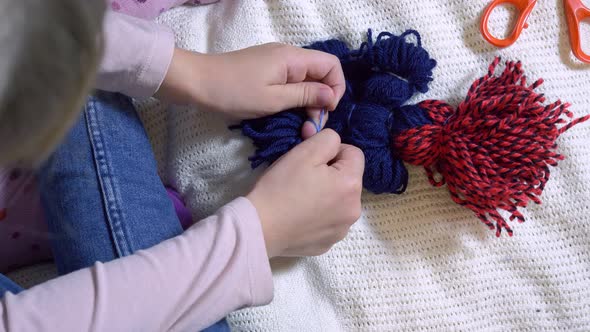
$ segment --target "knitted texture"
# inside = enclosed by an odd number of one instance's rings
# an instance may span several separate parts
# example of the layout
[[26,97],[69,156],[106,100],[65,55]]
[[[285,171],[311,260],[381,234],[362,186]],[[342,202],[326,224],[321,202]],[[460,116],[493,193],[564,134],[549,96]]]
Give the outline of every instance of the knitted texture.
[[[499,240],[480,223],[472,212],[454,203],[445,187],[432,188],[422,167],[410,166],[408,190],[403,195],[363,195],[363,217],[352,228],[347,238],[322,257],[273,261],[275,297],[271,305],[231,314],[230,322],[236,331],[381,331],[403,330],[424,331],[590,330],[590,242],[590,180],[590,127],[582,124],[569,130],[558,139],[559,152],[567,157],[554,169],[542,195],[543,205],[531,205],[523,214],[528,221],[520,225],[515,237]],[[544,77],[545,83],[536,89],[552,102],[561,98],[571,103],[570,110],[579,117],[590,113],[590,70],[571,61],[563,8],[559,1],[539,1],[529,20],[530,27],[524,31],[517,43],[508,49],[498,50],[481,39],[477,22],[487,2],[455,0],[425,1],[391,0],[236,0],[225,1],[203,8],[181,8],[166,14],[160,21],[174,28],[179,46],[199,51],[220,52],[272,41],[279,41],[302,45],[333,38],[344,40],[349,45],[357,45],[366,40],[367,28],[400,34],[410,27],[420,32],[423,45],[437,62],[429,92],[409,101],[413,104],[426,99],[444,100],[454,107],[464,100],[470,86],[485,70],[496,55],[525,62],[528,77]],[[184,108],[168,108],[150,100],[139,107],[151,137],[164,179],[179,189],[196,218],[205,216],[234,197],[245,193],[258,172],[252,172],[248,158],[255,153],[251,141],[236,131],[227,131],[228,122],[212,114]],[[491,29],[508,23],[507,16],[493,15]]]

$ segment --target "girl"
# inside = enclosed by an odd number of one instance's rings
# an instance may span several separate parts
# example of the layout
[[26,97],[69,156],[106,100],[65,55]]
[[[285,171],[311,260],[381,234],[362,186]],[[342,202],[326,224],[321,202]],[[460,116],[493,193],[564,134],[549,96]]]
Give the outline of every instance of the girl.
[[[0,151],[0,163],[32,163],[50,153],[40,172],[40,187],[48,218],[56,262],[61,273],[73,272],[24,292],[2,276],[1,330],[192,330],[205,328],[235,309],[270,302],[273,293],[268,257],[322,254],[343,237],[360,213],[360,199],[363,159],[360,150],[341,144],[334,131],[323,131],[301,144],[269,169],[248,195],[237,199],[180,235],[180,224],[157,176],[149,144],[128,96],[139,97],[154,95],[171,102],[191,104],[243,118],[273,113],[288,108],[301,107],[334,109],[345,88],[339,61],[328,54],[273,43],[219,55],[205,55],[175,49],[170,32],[148,22],[108,11],[104,19],[104,44],[97,43],[103,20],[99,3],[73,0],[19,1],[0,0]],[[93,85],[105,90],[125,93],[99,92],[88,98],[84,97]],[[64,142],[53,152],[53,146],[65,136]],[[233,77],[249,77],[245,82],[236,82]],[[106,56],[100,59],[101,45]]]

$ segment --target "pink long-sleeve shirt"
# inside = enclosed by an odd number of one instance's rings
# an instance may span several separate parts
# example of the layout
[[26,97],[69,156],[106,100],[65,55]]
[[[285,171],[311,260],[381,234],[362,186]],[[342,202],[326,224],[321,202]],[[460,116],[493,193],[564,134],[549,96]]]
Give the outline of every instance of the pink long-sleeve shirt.
[[151,19],[167,9],[183,4],[191,4],[198,5],[214,3],[219,0],[106,0],[110,8],[106,15],[104,24],[105,38],[105,55],[98,74],[97,87],[104,90],[120,92],[132,97],[143,98],[152,96],[158,89],[164,78],[172,58],[174,47],[174,36],[171,30],[166,27],[142,19]]
[[[245,198],[238,198],[221,209],[214,215],[195,224],[183,234],[151,248],[112,262],[97,265],[55,279],[15,295],[7,292],[0,302],[0,331],[166,331],[193,331],[205,328],[225,316],[228,312],[247,306],[263,305],[271,301],[273,294],[272,278],[259,217],[254,206]],[[174,48],[174,37],[170,30],[154,23],[115,12],[126,10],[133,14],[133,1],[113,2],[105,20],[105,55],[98,74],[96,87],[104,90],[121,92],[133,97],[149,97],[156,92],[163,80],[171,61]],[[169,7],[137,7],[138,12],[147,17],[153,17],[163,10],[184,1],[159,1]],[[0,206],[0,219],[8,220],[6,209]],[[33,190],[27,193],[36,201],[38,193]]]
[[16,295],[7,292],[0,304],[0,331],[197,331],[211,325],[231,311],[246,306],[266,304],[272,299],[272,279],[257,211],[246,198],[238,198],[224,207],[214,215],[195,224],[182,235],[130,256],[104,264],[98,263],[91,267],[57,278]]
[[150,97],[157,91],[163,80],[171,62],[175,46],[174,35],[168,28],[155,23],[108,10],[105,16],[104,33],[104,55],[97,77],[96,87],[107,91],[120,92],[134,98],[143,98]]

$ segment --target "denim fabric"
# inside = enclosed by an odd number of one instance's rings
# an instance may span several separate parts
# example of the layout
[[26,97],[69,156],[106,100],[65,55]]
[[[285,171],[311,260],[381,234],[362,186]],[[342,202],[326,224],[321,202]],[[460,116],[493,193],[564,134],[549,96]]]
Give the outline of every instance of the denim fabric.
[[0,274],[0,298],[2,298],[7,291],[16,294],[23,290],[22,287],[21,287],[8,278],[2,274]]
[[[147,135],[135,111],[130,98],[116,93],[99,92],[90,97],[79,120],[71,130],[63,143],[46,162],[39,174],[40,189],[50,231],[52,235],[52,247],[58,271],[63,274],[87,267],[98,261],[104,262],[128,255],[138,250],[151,247],[182,232],[182,228],[171,201],[157,173],[157,167]],[[227,322],[223,320],[204,331],[230,331]]]

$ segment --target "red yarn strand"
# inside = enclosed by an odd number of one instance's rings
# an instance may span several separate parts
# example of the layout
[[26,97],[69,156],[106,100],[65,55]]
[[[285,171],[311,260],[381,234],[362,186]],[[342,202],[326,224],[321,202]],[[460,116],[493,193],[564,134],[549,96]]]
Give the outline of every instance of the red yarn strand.
[[[442,101],[430,100],[422,102],[419,106],[427,111],[433,123],[404,131],[395,137],[393,144],[402,159],[412,164],[424,166],[431,185],[440,186],[446,183],[454,201],[474,211],[480,220],[491,229],[495,229],[498,237],[504,229],[511,237],[513,232],[507,222],[497,211],[504,210],[510,214],[509,220],[525,221],[518,209],[528,206],[529,201],[540,204],[540,196],[550,176],[549,166],[556,166],[564,157],[555,151],[557,138],[571,127],[590,119],[590,115],[572,120],[573,114],[568,110],[569,104],[558,101],[544,106],[545,97],[534,90],[544,82],[541,78],[529,86],[520,62],[507,62],[504,71],[498,76],[494,76],[500,59],[496,58],[490,66],[487,74],[474,82],[469,89],[465,100],[455,109]],[[436,172],[442,176],[442,180],[435,180]]]

